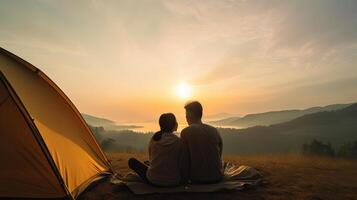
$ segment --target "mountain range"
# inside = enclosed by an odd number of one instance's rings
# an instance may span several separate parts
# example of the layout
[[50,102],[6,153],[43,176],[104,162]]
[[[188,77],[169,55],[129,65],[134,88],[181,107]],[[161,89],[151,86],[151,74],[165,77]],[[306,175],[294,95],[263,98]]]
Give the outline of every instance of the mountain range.
[[206,121],[217,121],[223,119],[225,119],[233,117],[237,117],[240,115],[234,114],[223,112],[220,113],[218,113],[206,115],[204,117],[205,122]]
[[228,127],[244,128],[256,126],[266,126],[270,125],[289,121],[305,115],[324,111],[328,111],[339,110],[347,107],[352,104],[335,104],[322,107],[313,107],[306,109],[302,110],[294,109],[296,110],[291,110],[273,111],[261,113],[251,114],[246,115],[242,117],[231,117],[215,121],[207,122],[210,124],[220,127],[225,127],[230,126]]
[[[304,110],[304,112],[315,112],[298,117],[289,121],[270,125],[260,125],[252,127],[240,129],[232,128],[218,128],[223,140],[224,147],[223,150],[225,154],[230,154],[234,155],[241,154],[275,154],[298,153],[300,152],[303,144],[309,143],[315,139],[325,143],[329,143],[337,150],[344,144],[357,141],[357,103],[348,105],[336,105],[321,107],[316,107]],[[152,135],[152,133],[145,134],[138,132],[127,130],[110,130],[102,128],[93,128],[92,128],[98,139],[106,148],[105,149],[111,151],[145,151]],[[112,121],[100,118],[95,120],[95,122],[99,121],[112,124]]]
[[238,129],[220,128],[219,130],[223,138],[225,149],[224,151],[229,154],[250,154],[273,153],[295,153],[301,150],[302,144],[311,142],[314,138],[326,143],[330,143],[337,149],[343,144],[348,142],[357,141],[357,104],[353,104],[345,108],[337,110],[319,112],[302,116],[288,122],[281,123],[267,126],[258,126],[242,129]]
[[118,124],[115,122],[111,120],[104,118],[96,117],[88,114],[82,113],[81,114],[82,116],[87,123],[88,124],[93,127],[102,127],[106,130],[121,130],[130,129],[141,128],[141,126],[131,125],[126,125]]

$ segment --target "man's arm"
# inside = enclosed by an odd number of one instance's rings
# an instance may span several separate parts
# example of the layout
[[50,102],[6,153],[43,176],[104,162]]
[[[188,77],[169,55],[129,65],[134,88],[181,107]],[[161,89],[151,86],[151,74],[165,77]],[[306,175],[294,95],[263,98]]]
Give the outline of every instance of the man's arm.
[[181,149],[180,158],[181,178],[181,182],[185,184],[188,183],[190,176],[190,154],[189,147],[187,139],[187,134],[184,129],[181,133],[180,142]]

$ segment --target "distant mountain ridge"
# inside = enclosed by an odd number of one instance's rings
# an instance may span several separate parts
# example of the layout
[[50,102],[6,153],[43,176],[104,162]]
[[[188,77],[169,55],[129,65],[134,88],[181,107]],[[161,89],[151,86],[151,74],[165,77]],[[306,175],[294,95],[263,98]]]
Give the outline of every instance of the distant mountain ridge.
[[207,123],[217,126],[230,126],[240,128],[244,128],[256,126],[266,126],[280,123],[289,121],[305,115],[325,111],[330,111],[343,109],[353,104],[333,104],[328,106],[318,107],[313,107],[302,110],[294,109],[296,110],[291,110],[273,111],[253,114],[249,114],[243,117],[232,117],[216,121],[212,121]]
[[334,147],[338,147],[346,142],[357,141],[357,104],[353,104],[345,108],[337,110],[319,112],[305,115],[288,122],[266,126],[257,126],[244,129],[228,129],[220,128],[219,131],[221,132],[224,143],[226,153],[235,154],[276,153],[285,153],[289,152],[294,153],[300,151],[302,144],[310,142],[315,139],[331,143]]
[[81,114],[87,123],[94,124],[115,124],[115,122],[111,120],[104,118],[96,117],[88,114],[82,113]]
[[220,112],[222,113],[218,113],[206,115],[204,116],[205,120],[213,121],[217,121],[223,119],[231,118],[235,117],[239,117],[239,115],[235,114],[228,113],[224,112]]
[[[350,142],[357,141],[357,104],[353,104],[345,108],[329,111],[323,111],[302,116],[287,122],[266,126],[257,126],[243,129],[227,128],[218,128],[223,140],[223,150],[226,155],[253,154],[276,154],[297,153],[301,152],[303,144],[309,143],[315,139],[326,143],[330,143],[336,150],[344,144]],[[119,151],[123,150],[132,150],[145,151],[153,133],[143,134],[135,131],[117,130],[106,130],[99,128],[93,128],[97,138],[103,143],[107,150]],[[112,141],[109,146],[105,141]]]
[[117,123],[113,121],[105,118],[96,117],[88,114],[82,113],[81,114],[84,119],[90,126],[97,127],[102,127],[106,130],[123,130],[130,129],[141,128],[141,126],[131,125],[127,125],[115,124]]

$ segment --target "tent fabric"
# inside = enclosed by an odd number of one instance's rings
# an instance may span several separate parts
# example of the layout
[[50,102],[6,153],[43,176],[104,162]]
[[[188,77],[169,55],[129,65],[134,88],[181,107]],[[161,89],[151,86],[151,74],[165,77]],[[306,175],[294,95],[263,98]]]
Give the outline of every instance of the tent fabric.
[[24,117],[14,101],[11,97],[3,81],[0,81],[0,138],[0,161],[1,165],[0,169],[0,196],[9,197],[29,197],[52,198],[62,197],[65,196],[65,192],[59,183],[47,160]]
[[222,191],[242,190],[248,187],[252,187],[257,186],[262,182],[262,176],[259,171],[251,167],[242,165],[243,166],[239,166],[234,164],[228,163],[225,167],[224,178],[221,182],[213,184],[201,184],[181,185],[174,187],[158,187],[150,185],[142,181],[142,180],[138,175],[134,174],[129,174],[121,180],[117,179],[114,179],[111,181],[115,184],[123,184],[127,186],[134,194],[138,194],[143,195],[143,194],[168,193],[198,193],[206,193]]
[[[42,72],[35,67],[18,57],[0,48],[0,70],[4,75],[14,90],[29,114],[33,121],[49,151],[59,173],[66,187],[75,199],[81,193],[90,182],[107,173],[111,173],[111,168],[107,159],[97,143],[93,135],[76,108],[59,88]],[[9,123],[8,119],[5,118],[0,120]],[[9,133],[4,132],[5,136]],[[38,158],[34,155],[33,159]]]

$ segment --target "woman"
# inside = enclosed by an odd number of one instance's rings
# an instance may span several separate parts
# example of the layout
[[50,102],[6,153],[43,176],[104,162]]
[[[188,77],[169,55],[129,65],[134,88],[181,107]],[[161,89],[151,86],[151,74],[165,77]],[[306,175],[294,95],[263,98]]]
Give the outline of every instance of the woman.
[[151,139],[149,145],[149,166],[143,163],[134,158],[129,159],[128,163],[130,168],[134,171],[145,181],[150,184],[161,186],[174,186],[180,184],[180,170],[179,166],[180,146],[180,138],[173,133],[177,130],[178,124],[176,120],[175,115],[171,113],[166,113],[161,115],[159,121],[160,127],[160,131],[156,132]]

